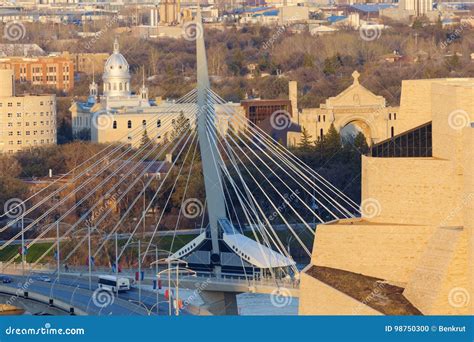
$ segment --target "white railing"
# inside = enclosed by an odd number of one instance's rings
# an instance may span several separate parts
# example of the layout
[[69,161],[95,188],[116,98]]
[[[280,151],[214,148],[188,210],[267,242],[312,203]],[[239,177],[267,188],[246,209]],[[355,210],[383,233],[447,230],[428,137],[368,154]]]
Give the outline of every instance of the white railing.
[[[299,287],[299,282],[293,279],[283,278],[278,279],[261,277],[261,275],[241,275],[225,273],[221,273],[220,277],[216,277],[214,273],[208,272],[199,272],[196,277],[180,275],[180,279],[202,281],[203,278],[211,280],[215,282],[220,282],[230,284],[254,285],[275,287],[282,286],[295,289]],[[34,268],[30,267],[33,264],[25,263],[24,271],[28,273],[33,272],[44,272],[57,273],[56,265],[50,264],[36,264]],[[63,265],[61,268],[61,274],[78,274],[83,277],[88,274],[88,266],[69,266],[67,272]],[[21,272],[23,268],[21,263],[9,263],[4,269],[2,261],[0,263],[0,270],[5,273],[16,273]],[[110,267],[98,266],[93,266],[92,273],[95,277],[99,274],[115,274]],[[144,268],[142,270],[146,279],[156,279],[156,272],[155,268]],[[120,274],[134,278],[138,269],[122,269]],[[163,273],[162,278],[166,278],[167,273]],[[174,278],[173,269],[171,269],[172,278]]]

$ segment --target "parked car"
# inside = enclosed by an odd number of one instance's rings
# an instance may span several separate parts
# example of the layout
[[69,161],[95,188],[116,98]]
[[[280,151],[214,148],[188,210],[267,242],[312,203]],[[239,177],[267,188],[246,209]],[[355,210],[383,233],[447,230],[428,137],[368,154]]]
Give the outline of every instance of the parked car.
[[5,284],[12,283],[12,278],[11,278],[7,276],[0,276],[0,282]]
[[36,275],[31,278],[34,280],[46,282],[51,282],[51,278],[49,276],[43,275]]

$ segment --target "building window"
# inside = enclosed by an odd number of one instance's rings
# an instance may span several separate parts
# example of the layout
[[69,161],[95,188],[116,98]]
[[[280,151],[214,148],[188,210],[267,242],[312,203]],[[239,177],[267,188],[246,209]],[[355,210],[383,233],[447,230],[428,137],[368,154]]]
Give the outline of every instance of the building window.
[[392,133],[392,137],[371,147],[371,155],[374,157],[432,157],[432,126],[431,121],[425,124],[411,130],[402,133],[395,137],[394,127],[391,127]]
[[324,133],[322,127],[320,130],[320,138],[323,139]]
[[392,118],[391,113],[390,112],[388,116],[390,121]]
[[394,120],[396,120],[396,113],[392,114],[394,115]]
[[128,128],[131,129],[132,127],[132,121],[130,120],[128,120]]
[[391,127],[391,137],[394,137],[394,127]]
[[117,121],[114,120],[113,123],[113,129],[117,129]]
[[161,120],[157,120],[157,128],[160,128],[161,126]]
[[147,124],[146,120],[143,120],[142,123],[143,126],[145,127]]

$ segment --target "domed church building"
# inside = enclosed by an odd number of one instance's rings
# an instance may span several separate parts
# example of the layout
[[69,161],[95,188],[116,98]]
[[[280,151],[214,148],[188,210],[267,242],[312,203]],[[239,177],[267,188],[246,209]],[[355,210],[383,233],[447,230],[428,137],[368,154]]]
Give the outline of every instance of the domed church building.
[[[86,102],[74,101],[70,109],[72,116],[72,126],[74,137],[83,139],[89,136],[91,141],[99,143],[127,142],[135,147],[139,146],[145,130],[149,138],[159,142],[167,138],[173,130],[173,123],[181,112],[188,118],[193,127],[195,116],[192,105],[182,103],[178,104],[173,101],[164,101],[159,98],[155,99],[150,99],[144,76],[142,85],[136,94],[131,89],[131,76],[130,67],[124,55],[120,53],[120,45],[116,38],[113,47],[113,52],[106,61],[102,77],[103,82],[102,95],[99,95],[99,87],[94,78],[89,87],[89,96]],[[228,126],[228,113],[218,105],[216,105],[217,122],[219,130],[226,131]],[[244,115],[244,111],[240,104],[228,103],[234,110],[234,114]]]

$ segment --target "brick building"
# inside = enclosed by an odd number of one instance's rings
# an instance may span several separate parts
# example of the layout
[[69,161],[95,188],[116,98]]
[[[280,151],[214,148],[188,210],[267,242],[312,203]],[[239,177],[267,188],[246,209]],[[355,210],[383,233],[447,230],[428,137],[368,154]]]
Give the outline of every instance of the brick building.
[[73,89],[74,85],[74,67],[73,62],[71,59],[60,56],[46,56],[44,57],[14,57],[0,58],[0,69],[13,69],[16,80],[20,82],[29,82],[33,85],[48,86],[67,92]]

